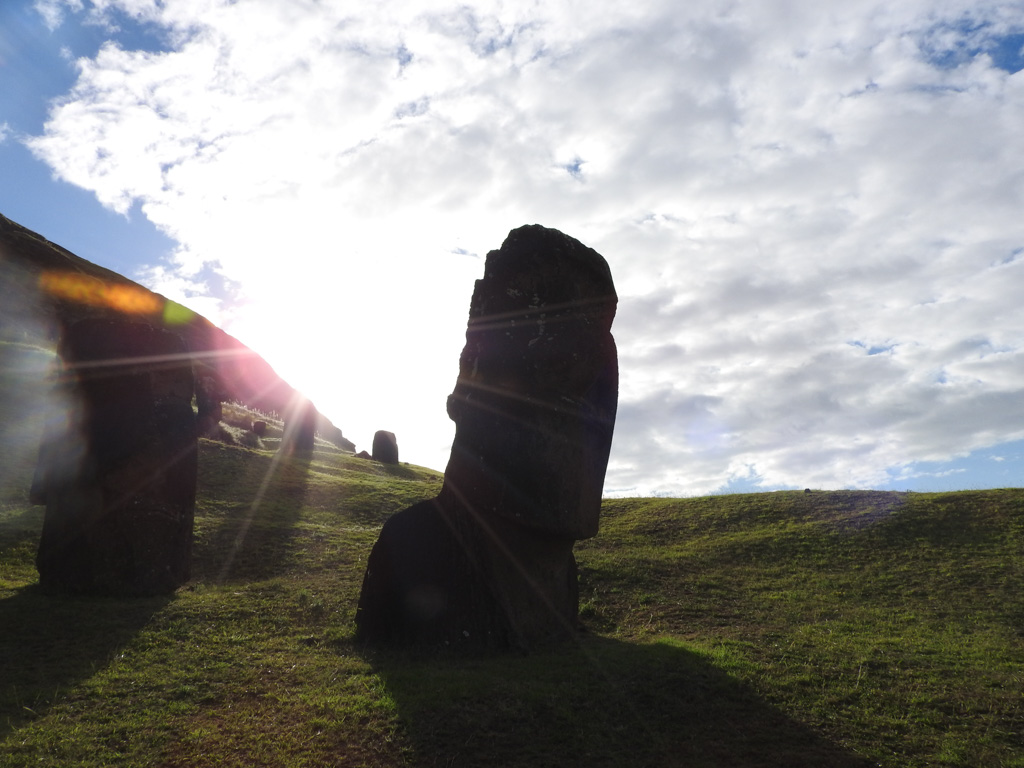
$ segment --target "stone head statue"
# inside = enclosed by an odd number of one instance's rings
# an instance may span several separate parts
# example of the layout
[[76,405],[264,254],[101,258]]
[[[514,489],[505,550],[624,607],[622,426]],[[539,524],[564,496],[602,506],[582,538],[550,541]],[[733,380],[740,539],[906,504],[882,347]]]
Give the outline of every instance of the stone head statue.
[[534,225],[513,230],[499,250],[488,253],[484,277],[476,282],[457,384],[448,401],[448,413],[456,424],[456,434],[445,480],[446,490],[473,501],[480,515],[494,516],[571,539],[589,538],[597,533],[600,501],[616,410],[618,381],[616,348],[610,330],[618,301],[609,268],[600,254],[556,230]]
[[610,329],[617,301],[609,269],[601,255],[558,231],[535,225],[512,230],[500,249],[487,254],[484,277],[475,284],[457,382],[446,407],[457,428],[441,494],[394,514],[385,524],[369,557],[356,617],[357,635],[363,642],[459,646],[476,645],[526,648],[551,639],[572,637],[578,623],[578,574],[573,552],[574,541],[597,534],[603,482],[608,460],[617,403],[617,356]]

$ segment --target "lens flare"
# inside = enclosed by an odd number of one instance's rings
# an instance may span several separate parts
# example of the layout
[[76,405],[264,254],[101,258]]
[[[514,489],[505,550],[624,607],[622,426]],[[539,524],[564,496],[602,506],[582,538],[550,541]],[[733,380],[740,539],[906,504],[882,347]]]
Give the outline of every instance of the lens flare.
[[178,325],[190,322],[196,316],[193,311],[175,302],[167,300],[142,287],[128,284],[106,282],[96,277],[71,272],[47,270],[40,275],[39,282],[41,289],[52,296],[92,306],[104,306],[126,314],[141,315],[160,315],[167,325]]

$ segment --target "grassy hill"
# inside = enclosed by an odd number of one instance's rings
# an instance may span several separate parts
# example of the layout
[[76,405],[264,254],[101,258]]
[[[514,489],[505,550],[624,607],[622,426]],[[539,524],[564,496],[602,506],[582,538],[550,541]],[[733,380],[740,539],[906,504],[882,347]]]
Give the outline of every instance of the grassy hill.
[[387,515],[438,491],[442,477],[429,469],[362,461],[320,440],[311,457],[278,457],[279,424],[262,441],[231,425],[250,417],[227,408],[220,441],[201,440],[193,581],[170,597],[128,600],[45,596],[37,590],[34,560],[44,510],[27,501],[44,416],[52,351],[30,342],[0,339],[0,766],[706,766],[1024,766],[1024,489],[954,493],[790,492],[679,499],[607,499],[599,537],[578,544],[583,629],[576,643],[521,656],[458,658],[438,653],[369,652],[353,643],[353,616],[367,556]]
[[[39,593],[34,562],[44,511],[27,500],[47,408],[54,335],[59,325],[107,309],[38,290],[42,274],[64,275],[93,298],[141,286],[83,260],[0,216],[0,766],[314,767],[319,766],[684,766],[688,768],[836,766],[1024,766],[1024,490],[923,494],[844,492],[748,494],[695,499],[626,499],[605,501],[600,535],[578,545],[583,630],[575,643],[520,656],[452,657],[444,653],[371,652],[353,643],[353,617],[367,556],[387,515],[438,492],[442,477],[431,470],[361,461],[321,440],[310,457],[279,457],[280,422],[261,439],[245,428],[253,415],[228,407],[217,441],[201,440],[193,580],[173,596],[147,599],[62,598]],[[259,357],[200,318],[177,321],[190,343],[202,371],[216,374],[238,399],[280,412],[291,390]]]
[[[599,537],[578,545],[584,630],[577,643],[524,656],[453,658],[443,654],[369,652],[353,644],[353,616],[366,558],[384,518],[407,504],[437,493],[440,475],[408,464],[388,468],[321,446],[308,458],[281,459],[272,451],[202,440],[193,582],[171,597],[127,600],[53,597],[38,593],[33,559],[44,511],[25,500],[32,467],[25,450],[7,452],[0,498],[0,766],[965,766],[1024,766],[1024,490],[927,494],[856,492],[770,493],[687,499],[606,500]],[[23,403],[5,412],[8,450],[35,430]],[[19,359],[43,365],[46,352],[20,348]]]

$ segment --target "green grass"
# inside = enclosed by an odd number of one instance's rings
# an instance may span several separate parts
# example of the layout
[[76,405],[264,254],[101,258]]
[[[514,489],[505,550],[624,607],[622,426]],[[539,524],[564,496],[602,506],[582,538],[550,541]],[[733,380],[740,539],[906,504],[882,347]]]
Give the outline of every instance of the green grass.
[[384,517],[411,503],[438,493],[440,474],[410,465],[388,466],[332,452],[316,451],[309,457],[278,458],[276,454],[204,440],[200,444],[200,497],[197,505],[194,580],[172,597],[144,600],[58,598],[39,593],[32,563],[42,518],[42,508],[7,509],[0,518],[0,652],[4,672],[0,686],[0,765],[213,765],[329,765],[343,753],[355,764],[389,765],[398,728],[376,672],[351,644],[352,620],[366,557]]
[[1024,766],[1024,567],[1024,490],[927,494],[841,492],[751,494],[680,500],[606,500],[601,535],[578,545],[584,631],[576,644],[521,656],[460,659],[440,655],[365,651],[352,642],[352,619],[366,556],[387,514],[438,489],[438,474],[410,466],[388,467],[330,452],[279,462],[273,454],[202,441],[195,580],[172,597],[144,600],[69,599],[38,594],[32,560],[42,510],[7,508],[0,522],[0,658],[5,659],[0,699],[0,765],[327,766],[513,765]]
[[668,637],[740,660],[739,674],[767,701],[801,722],[884,765],[1024,766],[1024,493],[1018,489],[937,494],[905,494],[866,492],[771,493],[686,500],[620,500],[605,503],[603,535],[579,546],[584,613],[606,633],[628,637]]
[[146,599],[63,598],[39,593],[33,561],[43,513],[25,500],[38,424],[26,400],[5,425],[8,454],[22,457],[5,468],[0,489],[0,766],[871,766],[1024,766],[1024,489],[953,493],[789,492],[678,499],[606,499],[599,536],[578,544],[583,629],[576,643],[520,655],[456,658],[439,653],[369,652],[353,643],[353,617],[367,555],[388,514],[437,492],[441,477],[428,469],[363,461],[323,446],[305,459],[202,440],[193,581],[169,597]]

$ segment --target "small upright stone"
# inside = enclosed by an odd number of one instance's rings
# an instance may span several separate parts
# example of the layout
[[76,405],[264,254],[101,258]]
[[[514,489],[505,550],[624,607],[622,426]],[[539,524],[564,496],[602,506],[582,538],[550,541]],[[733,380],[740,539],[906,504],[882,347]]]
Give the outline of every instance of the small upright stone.
[[457,428],[440,496],[401,511],[387,520],[369,558],[356,616],[358,637],[369,643],[473,645],[526,648],[543,641],[572,635],[578,623],[578,588],[573,542],[597,534],[602,490],[617,406],[618,372],[615,344],[610,332],[617,301],[609,267],[599,254],[560,232],[535,225],[512,230],[500,250],[488,253],[483,279],[476,282],[456,386],[448,401],[448,412]]
[[399,456],[397,442],[395,434],[389,431],[379,430],[374,435],[372,445],[372,459],[379,462],[389,464],[399,464]]
[[61,388],[76,407],[69,415],[66,432],[46,451],[44,498],[46,509],[37,560],[42,587],[82,593],[146,595],[171,592],[189,578],[197,475],[197,429],[192,404],[194,384],[191,362],[184,341],[176,334],[144,324],[124,321],[89,319],[73,324],[60,343],[59,353],[64,365]]

